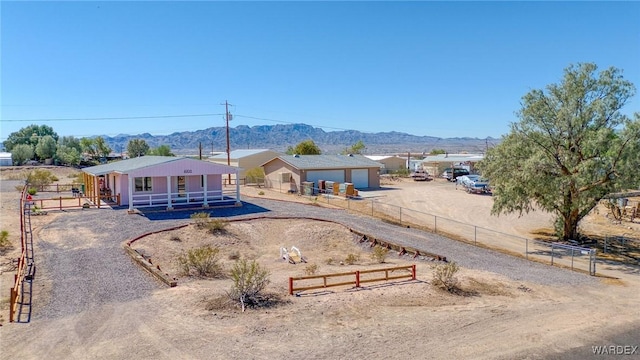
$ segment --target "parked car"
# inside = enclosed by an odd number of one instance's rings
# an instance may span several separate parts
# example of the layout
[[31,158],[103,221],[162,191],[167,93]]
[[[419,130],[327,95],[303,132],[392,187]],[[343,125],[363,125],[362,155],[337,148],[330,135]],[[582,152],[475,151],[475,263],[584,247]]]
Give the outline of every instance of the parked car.
[[421,170],[416,170],[416,171],[412,173],[411,177],[412,177],[414,181],[425,181],[432,180],[430,176],[427,171]]
[[462,176],[469,175],[469,171],[467,169],[461,168],[454,168],[453,171],[453,176],[451,168],[448,168],[443,172],[442,177],[447,179],[449,181],[455,181],[458,177]]
[[466,188],[469,185],[474,181],[480,179],[480,175],[472,174],[468,175],[460,176],[456,179],[456,186],[460,185]]
[[467,192],[471,193],[482,194],[486,194],[491,193],[491,190],[488,179],[480,178],[478,179],[470,182],[465,185]]

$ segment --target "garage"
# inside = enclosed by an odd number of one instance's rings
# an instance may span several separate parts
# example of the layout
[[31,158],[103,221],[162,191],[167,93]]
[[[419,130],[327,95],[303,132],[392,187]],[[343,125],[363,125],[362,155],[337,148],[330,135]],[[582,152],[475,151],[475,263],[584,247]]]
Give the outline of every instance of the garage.
[[318,187],[318,180],[331,181],[341,183],[345,182],[345,170],[315,170],[313,171],[307,171],[307,175],[306,177],[307,181],[314,182],[315,186]]
[[360,189],[369,188],[369,170],[367,169],[352,169],[351,172],[351,181],[356,189]]

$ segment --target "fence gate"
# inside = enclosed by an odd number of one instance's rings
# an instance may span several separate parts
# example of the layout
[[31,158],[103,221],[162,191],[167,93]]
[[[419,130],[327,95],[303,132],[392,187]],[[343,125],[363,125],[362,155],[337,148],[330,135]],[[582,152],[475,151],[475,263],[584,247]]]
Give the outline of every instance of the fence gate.
[[589,274],[593,276],[596,274],[596,249],[582,247],[560,243],[551,243],[551,265],[555,264],[554,263],[554,257],[561,258],[565,256],[571,256],[571,268],[573,271],[574,265],[574,259],[577,257],[581,257],[588,254],[589,260]]

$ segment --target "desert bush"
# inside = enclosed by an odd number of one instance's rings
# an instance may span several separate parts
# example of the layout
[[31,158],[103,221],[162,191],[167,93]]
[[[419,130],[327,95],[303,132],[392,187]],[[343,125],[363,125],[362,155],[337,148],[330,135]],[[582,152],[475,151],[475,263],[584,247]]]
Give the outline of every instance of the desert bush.
[[265,195],[265,192],[264,191],[260,191],[259,190],[258,195]]
[[352,265],[356,263],[360,260],[360,256],[356,254],[351,253],[347,255],[344,262],[349,265]]
[[257,167],[247,170],[245,173],[246,181],[249,183],[256,183],[265,178],[264,169],[261,167]]
[[433,278],[431,284],[436,287],[451,292],[455,291],[457,288],[458,280],[456,274],[459,270],[459,266],[454,262],[450,262],[448,263],[440,264],[433,266]]
[[325,264],[330,265],[334,264],[335,260],[333,258],[329,257],[330,258],[325,259]]
[[35,195],[37,193],[37,189],[32,187],[27,189],[27,193],[30,195]]
[[180,242],[181,242],[181,241],[180,237],[176,235],[172,235],[170,238],[171,241]]
[[316,264],[311,263],[313,264],[308,264],[304,269],[304,273],[307,275],[315,275],[317,272],[319,268],[320,267]]
[[376,262],[381,264],[384,263],[388,254],[389,250],[388,248],[377,245],[373,248],[373,250],[371,254],[371,258]]
[[19,192],[23,192],[22,191],[24,187],[23,185],[17,185],[16,187],[15,185],[15,190]]
[[261,294],[269,283],[269,274],[268,270],[264,269],[254,260],[249,263],[246,259],[242,259],[235,262],[231,271],[231,276],[233,280],[233,286],[228,296],[233,300],[239,302],[243,312],[247,306],[256,306],[260,301]]
[[5,230],[1,230],[3,231],[0,231],[0,249],[6,249],[11,247],[12,245],[9,239],[9,232]]
[[216,247],[206,246],[192,249],[180,255],[177,260],[182,274],[188,276],[194,273],[198,276],[211,277],[220,277],[222,274],[222,267],[219,263],[219,257],[218,259],[219,249]]
[[54,182],[59,180],[55,175],[48,170],[42,169],[36,169],[29,174],[26,180],[28,184],[33,185],[31,186],[37,187],[49,185]]
[[228,225],[228,221],[222,219],[216,218],[209,220],[206,224],[206,228],[212,233],[220,232],[224,232],[227,225]]
[[194,220],[196,227],[200,229],[206,228],[208,222],[209,222],[210,218],[210,214],[206,212],[200,212],[192,214],[191,214],[190,218]]

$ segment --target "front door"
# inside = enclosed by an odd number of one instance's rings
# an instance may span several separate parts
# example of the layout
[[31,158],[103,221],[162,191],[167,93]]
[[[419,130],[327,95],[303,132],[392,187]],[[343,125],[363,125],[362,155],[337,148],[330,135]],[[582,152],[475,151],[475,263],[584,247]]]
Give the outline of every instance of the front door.
[[186,195],[186,180],[185,176],[178,176],[177,179],[177,188],[178,196],[181,197],[185,197]]

